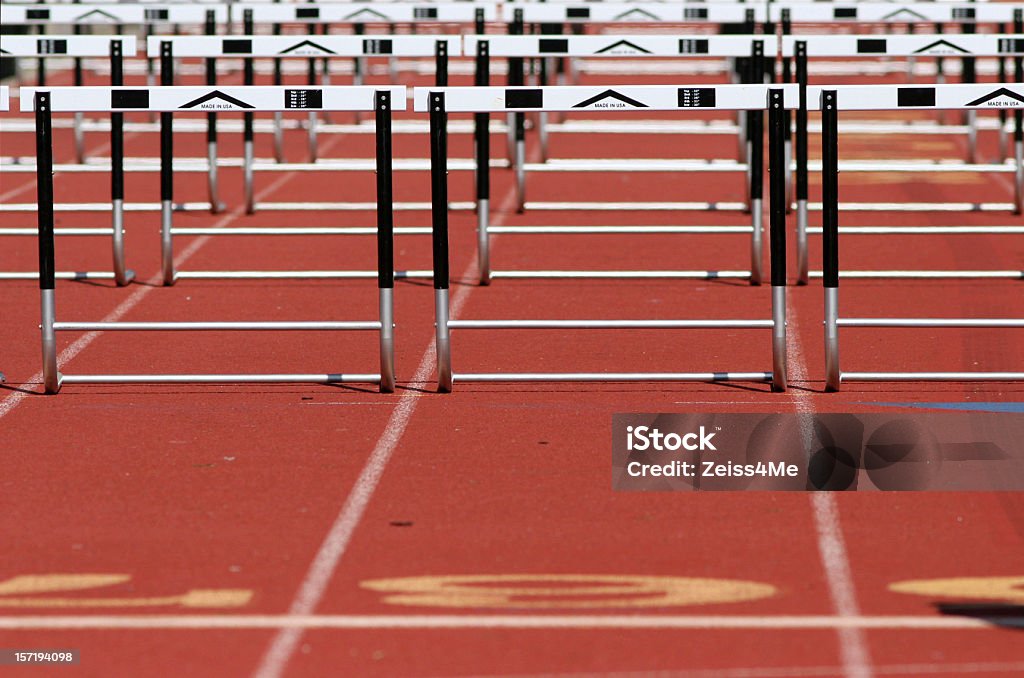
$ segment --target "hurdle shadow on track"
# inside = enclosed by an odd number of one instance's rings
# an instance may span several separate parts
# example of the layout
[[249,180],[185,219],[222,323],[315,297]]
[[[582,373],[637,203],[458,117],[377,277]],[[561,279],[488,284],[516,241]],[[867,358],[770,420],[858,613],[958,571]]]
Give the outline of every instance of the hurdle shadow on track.
[[1024,605],[986,601],[984,602],[960,602],[956,603],[944,602],[932,603],[936,610],[942,615],[966,617],[983,621],[996,627],[1024,632]]

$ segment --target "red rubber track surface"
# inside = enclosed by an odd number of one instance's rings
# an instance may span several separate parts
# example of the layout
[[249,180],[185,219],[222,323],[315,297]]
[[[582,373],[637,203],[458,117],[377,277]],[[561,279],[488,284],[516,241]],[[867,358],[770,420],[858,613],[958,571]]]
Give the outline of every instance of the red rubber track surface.
[[[4,282],[0,296],[0,368],[8,377],[0,392],[0,528],[5,546],[0,581],[0,648],[80,648],[75,675],[398,675],[421,676],[669,673],[698,676],[1020,675],[1024,670],[1021,631],[942,611],[944,603],[978,601],[894,592],[897,582],[978,577],[1024,577],[1024,498],[1015,493],[715,494],[615,493],[609,484],[610,415],[619,412],[868,412],[883,403],[1020,401],[1024,384],[850,383],[839,393],[824,393],[821,282],[789,287],[790,389],[777,395],[761,384],[457,384],[452,395],[434,393],[433,291],[428,281],[404,281],[396,289],[398,391],[387,395],[365,386],[68,385],[55,397],[39,395],[38,291],[33,282]],[[172,288],[159,286],[159,217],[130,213],[126,253],[139,282],[122,289],[105,282],[57,282],[60,320],[294,320],[375,318],[376,292],[373,281],[181,281]],[[740,281],[497,281],[487,289],[476,286],[474,215],[452,213],[452,311],[458,318],[767,318],[770,290]],[[769,336],[759,331],[465,332],[453,335],[455,371],[763,371],[771,369]],[[108,333],[59,336],[64,373],[376,372],[376,338],[371,333]],[[460,575],[602,575],[629,582],[643,576],[754,582],[772,587],[766,597],[701,604],[615,606],[616,596],[597,594],[590,608],[564,589],[587,585],[583,578],[560,584],[542,608],[468,598],[409,605],[367,584],[379,580]],[[494,268],[746,268],[745,236],[498,236],[494,243]],[[846,370],[1021,370],[1024,346],[1015,330],[843,330],[843,363]],[[841,304],[845,316],[1024,317],[1020,281],[879,281],[843,281]],[[175,238],[181,269],[372,268],[375,257],[371,238]],[[845,237],[843,267],[1023,268],[1024,250],[1020,236]],[[743,200],[740,176],[666,174],[531,174],[529,200]],[[1011,200],[1010,184],[992,175],[842,175],[843,201]],[[733,157],[732,136],[554,135],[553,157]],[[492,203],[502,224],[748,223],[741,213],[514,213],[510,172],[494,170]],[[373,200],[372,173],[258,174],[261,201]],[[175,225],[373,225],[373,212],[239,213],[241,174],[221,169],[226,215],[175,214]],[[841,158],[960,156],[961,139],[842,136]],[[843,214],[843,224],[1021,224],[1011,214]],[[58,238],[58,269],[105,270],[110,264],[106,238]],[[121,574],[110,584],[56,592],[15,590],[13,577],[56,575]],[[106,174],[57,175],[57,201],[105,201],[109,192]],[[372,157],[372,135],[323,136],[323,157]],[[396,268],[429,269],[429,237],[397,236]],[[0,256],[2,270],[34,270],[34,238],[6,238]],[[33,201],[33,175],[3,174],[3,202]],[[398,173],[396,199],[429,200],[426,173]],[[189,605],[185,591],[247,591],[240,605]],[[157,174],[129,175],[129,201],[158,200]],[[178,174],[176,201],[206,200],[205,175]],[[396,157],[427,157],[426,134],[395,136]],[[127,139],[128,156],[155,156],[158,135],[137,133]],[[31,134],[5,132],[2,155],[32,155]],[[58,226],[106,225],[106,214],[57,213]],[[180,134],[174,143],[180,156],[204,155],[203,134]],[[452,200],[472,198],[471,173],[450,173]],[[305,136],[297,130],[287,134],[289,159],[304,160]],[[1008,590],[992,604],[1020,615],[1021,593]],[[70,131],[55,131],[58,162],[71,158]],[[398,226],[429,224],[429,213],[398,212]],[[239,135],[222,133],[222,156],[240,156]],[[451,156],[470,157],[470,137],[452,135]],[[34,213],[7,214],[0,226],[34,225]],[[812,268],[820,268],[820,238],[811,236]],[[982,135],[981,156],[995,155],[992,133]],[[257,138],[257,157],[272,156],[270,138]],[[105,155],[104,135],[91,134],[90,149]],[[812,201],[821,193],[812,174]]]

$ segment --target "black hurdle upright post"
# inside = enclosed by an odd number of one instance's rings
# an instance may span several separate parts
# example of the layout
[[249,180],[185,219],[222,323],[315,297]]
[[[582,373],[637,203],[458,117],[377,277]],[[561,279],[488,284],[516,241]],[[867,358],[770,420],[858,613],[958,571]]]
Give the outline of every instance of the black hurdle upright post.
[[838,103],[836,90],[822,91],[821,107],[822,127],[822,161],[823,237],[822,241],[823,261],[823,278],[825,317],[826,391],[839,391],[841,376],[839,364],[838,308],[839,264],[838,147]]
[[37,168],[37,214],[39,261],[39,279],[41,310],[41,331],[44,389],[47,394],[56,394],[60,387],[60,378],[57,364],[55,330],[55,253],[54,230],[53,162],[51,100],[50,92],[36,92],[34,100]]
[[438,391],[450,392],[453,386],[449,326],[449,248],[448,215],[447,154],[447,140],[445,98],[444,92],[429,92],[428,97],[430,134],[431,170],[431,197],[433,264],[433,279],[435,298],[435,314],[436,350],[438,370]]
[[[161,244],[163,284],[167,286],[174,285],[176,277],[173,258],[172,218],[173,210],[173,112],[160,112],[160,136],[161,218]],[[160,42],[160,64],[161,86],[171,86],[174,80],[173,65],[173,43],[165,40]]]
[[[750,204],[752,229],[751,244],[751,261],[750,284],[760,286],[762,277],[763,208],[764,120],[763,109],[748,111],[748,133],[750,137],[749,165],[750,169]],[[752,65],[751,74],[753,79],[763,76],[763,42],[757,41],[754,45],[754,55],[751,61]]]
[[[791,211],[789,198],[792,187],[792,176],[791,165],[789,161],[792,157],[792,133],[790,112],[784,109],[785,124],[784,128],[785,150],[787,161],[785,168],[785,180],[787,200],[786,207],[787,214]],[[782,64],[781,82],[786,83],[796,82],[792,70],[792,58],[787,55],[782,55]],[[789,35],[791,31],[791,17],[789,8],[783,8],[781,18],[781,27],[782,35]],[[780,39],[779,52],[782,48],[782,43]]]
[[[254,158],[254,114],[246,111],[243,115],[243,163],[244,185],[246,213],[253,214],[256,208],[255,197],[253,164]],[[243,85],[248,86],[254,85],[254,58],[250,55],[243,55]],[[250,36],[254,35],[253,9],[245,9],[243,15],[243,26],[244,34]]]
[[438,87],[446,87],[448,83],[449,60],[448,45],[447,41],[443,39],[438,39],[435,45],[435,85]]
[[393,393],[395,386],[394,353],[394,314],[393,295],[395,279],[393,245],[394,222],[393,213],[393,170],[391,93],[387,90],[376,91],[374,100],[375,114],[377,205],[377,240],[380,335],[380,392]]
[[[41,54],[37,59],[36,69],[37,67],[37,86],[42,87],[46,86],[46,64],[45,59]],[[41,35],[45,35],[48,29],[44,23],[37,26],[37,34]],[[45,4],[45,0],[39,0],[38,4]]]
[[[520,159],[518,155],[519,143],[520,138],[525,139],[525,116],[521,113],[510,113],[507,118],[508,128],[508,153],[513,168],[516,173],[517,187],[520,191],[518,203],[521,210],[524,199],[519,174]],[[509,57],[508,62],[507,85],[512,86],[521,86],[525,84],[525,75],[523,58],[517,57]],[[508,26],[508,34],[513,35],[522,35],[524,26],[522,8],[515,8],[513,16],[513,20]]]
[[[998,112],[999,129],[998,134],[998,154],[999,162],[1005,162],[1007,155],[1007,140],[1006,127],[1008,120],[1008,113],[1006,109],[1000,109]],[[998,72],[997,76],[998,82],[1003,83],[1007,82],[1008,73],[1007,70],[1007,60],[1009,59],[1000,56],[997,60],[997,64]],[[998,34],[1006,34],[1007,23],[998,23]]]
[[[476,112],[474,116],[474,134],[476,163],[475,182],[476,193],[479,284],[489,286],[491,277],[489,246],[490,145],[489,112]],[[479,87],[487,87],[490,83],[490,71],[489,40],[477,41],[476,63],[474,84]]]
[[[793,81],[792,66],[792,59],[788,56],[784,55],[782,59],[782,83],[788,83]],[[790,35],[792,31],[791,14],[789,8],[783,8],[781,15],[781,31],[783,36]]]
[[[208,111],[207,116],[208,180],[208,190],[212,213],[216,214],[222,211],[224,207],[219,199],[218,182],[218,148],[217,113]],[[217,85],[217,59],[212,57],[205,60],[205,67],[206,85],[213,87]],[[204,31],[206,36],[212,36],[216,34],[216,22],[214,10],[206,10]]]
[[[74,113],[74,128],[73,132],[75,148],[76,160],[79,164],[84,163],[85,157],[85,153],[84,132],[82,127],[84,115],[81,111]],[[76,56],[73,60],[73,86],[80,87],[84,85],[84,79],[83,62],[82,58]],[[83,32],[82,26],[76,23],[73,27],[73,35],[81,35]]]
[[808,249],[807,238],[808,216],[808,151],[807,64],[807,42],[802,40],[795,43],[795,70],[799,93],[799,105],[796,111],[796,134],[795,145],[796,167],[795,188],[797,211],[797,285],[804,285],[808,284]]
[[[358,56],[353,59],[353,85],[363,85],[365,81],[365,77],[368,66],[365,56]],[[366,25],[362,23],[357,23],[352,26],[354,35],[359,36],[365,35],[366,31]],[[323,84],[329,84],[329,77],[327,69],[328,60],[324,57],[323,62]],[[358,124],[362,119],[361,113],[357,111],[354,114],[354,121]],[[325,112],[324,117],[325,122],[329,122],[329,114]]]
[[[282,128],[283,116],[282,112],[276,112],[273,114],[274,124],[274,149],[275,159],[278,164],[284,162],[283,127]],[[273,58],[273,84],[280,87],[283,83],[283,76],[282,72],[283,64],[283,60],[279,57]],[[280,23],[274,23],[272,26],[272,34],[279,37],[282,33],[282,28]],[[278,4],[281,0],[274,0]]]
[[[975,163],[977,159],[977,141],[976,112],[972,110],[966,110],[962,119],[968,128],[967,155],[966,159],[968,163]],[[962,65],[961,83],[977,83],[976,68],[976,58],[972,56],[966,56],[961,59]],[[961,24],[961,32],[965,34],[975,34],[977,27],[976,23],[972,20]]]
[[[113,269],[116,283],[119,287],[126,285],[134,278],[134,273],[126,268],[124,252],[124,142],[123,127],[124,113],[112,112],[110,122],[112,223]],[[117,87],[123,86],[123,45],[121,40],[111,40],[110,49],[111,75],[111,85]]]
[[[317,125],[318,117],[315,109],[308,112],[308,152],[310,162],[317,162]],[[316,57],[310,57],[307,62],[307,83],[310,87],[317,85],[317,80]],[[316,25],[312,22],[307,25],[307,34],[311,36],[316,36]]]
[[481,35],[486,32],[485,15],[484,7],[477,7],[474,11],[474,30],[477,35]]
[[[1015,203],[1014,214],[1021,214],[1024,210],[1024,110],[1017,108],[1014,112],[1014,153],[1016,165],[1015,182]],[[1014,78],[1017,83],[1024,83],[1024,57],[1018,55],[1014,57]],[[1014,9],[1014,30],[1016,34],[1024,33],[1024,10]]]
[[773,334],[772,338],[773,360],[772,390],[779,393],[787,389],[786,317],[786,217],[788,204],[787,185],[787,168],[790,160],[786,150],[786,132],[789,121],[785,106],[783,89],[771,89],[768,94],[769,182],[770,269],[772,293]]

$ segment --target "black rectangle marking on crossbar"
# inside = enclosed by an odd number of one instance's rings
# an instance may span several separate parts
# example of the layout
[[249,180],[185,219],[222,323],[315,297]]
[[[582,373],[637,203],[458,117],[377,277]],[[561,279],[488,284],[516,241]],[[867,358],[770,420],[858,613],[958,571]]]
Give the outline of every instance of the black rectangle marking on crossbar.
[[707,8],[683,8],[683,20],[707,20],[709,15]]
[[517,90],[505,89],[505,109],[543,108],[543,90],[539,89],[533,89]]
[[680,54],[709,54],[709,40],[705,39],[680,39],[678,43],[678,49]]
[[37,42],[37,49],[36,53],[41,55],[52,54],[67,54],[67,40],[61,39],[39,39]]
[[393,41],[388,39],[364,39],[362,47],[363,54],[391,54],[393,51]]
[[1024,52],[1024,39],[1016,38],[1003,38],[998,40],[998,53],[1017,53]]
[[284,104],[286,109],[323,109],[323,91],[319,89],[285,89]]
[[857,19],[857,9],[853,7],[836,7],[833,11],[833,17],[836,19]]
[[952,19],[974,19],[976,16],[976,10],[973,8],[968,8],[956,7],[952,9]]
[[590,9],[583,7],[568,7],[566,10],[566,18],[590,18]]
[[539,39],[539,52],[544,54],[557,53],[568,53],[569,50],[568,39]]
[[318,19],[320,15],[320,11],[319,8],[304,8],[300,7],[295,9],[295,19]]
[[26,9],[26,18],[30,20],[48,20],[50,17],[50,9]]
[[438,10],[434,7],[416,7],[413,11],[413,17],[416,19],[434,19],[438,18]]
[[144,9],[144,18],[148,21],[165,21],[169,20],[169,9]]
[[679,108],[688,108],[701,107],[714,108],[716,105],[716,90],[713,88],[679,88],[677,92],[678,99],[677,104]]
[[857,39],[857,54],[880,53],[887,53],[887,40],[883,38],[884,39]]
[[936,89],[933,87],[902,87],[898,89],[898,98],[897,105],[900,107],[934,107],[936,104]]
[[227,54],[251,54],[253,50],[252,40],[244,39],[226,39],[222,41],[222,53]]
[[118,109],[148,109],[150,104],[150,92],[146,89],[135,89],[131,90],[111,90],[111,108]]

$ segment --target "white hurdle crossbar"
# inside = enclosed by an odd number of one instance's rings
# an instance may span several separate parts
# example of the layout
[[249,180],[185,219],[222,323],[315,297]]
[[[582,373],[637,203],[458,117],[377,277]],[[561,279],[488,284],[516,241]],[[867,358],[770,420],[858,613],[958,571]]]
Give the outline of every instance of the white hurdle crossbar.
[[[460,36],[428,35],[375,35],[273,36],[241,35],[237,36],[153,36],[147,40],[147,52],[150,57],[162,57],[161,64],[173,64],[162,51],[169,49],[172,57],[199,57],[209,59],[232,57],[246,59],[245,85],[253,85],[252,60],[256,58],[362,58],[368,56],[401,56],[434,57],[437,85],[447,84],[448,57],[459,57],[462,52]],[[261,207],[255,201],[254,173],[259,170],[286,171],[298,169],[331,171],[359,169],[363,163],[349,159],[331,159],[322,163],[317,160],[317,110],[308,110],[308,135],[310,163],[284,163],[283,156],[282,112],[274,112],[274,139],[276,164],[256,163],[254,153],[254,132],[252,116],[245,117],[242,165],[246,211],[251,214]],[[217,164],[216,119],[211,115],[208,143],[208,161],[212,172]],[[317,203],[275,203],[274,210],[309,208]],[[412,163],[406,163],[414,169],[427,170],[425,161],[418,167]],[[315,75],[311,72],[308,85],[317,86]],[[274,85],[282,85],[277,72]]]
[[[888,85],[811,87],[807,98],[821,109],[823,124],[822,138],[823,160],[822,176],[823,190],[823,280],[825,311],[826,388],[836,392],[844,381],[1024,381],[1024,372],[843,372],[840,368],[839,328],[846,327],[907,328],[920,327],[943,328],[1024,328],[1024,319],[986,318],[841,318],[838,305],[839,268],[839,218],[842,206],[839,200],[838,115],[841,110],[881,110],[920,109],[972,110],[998,108],[1014,109],[1018,114],[1024,110],[1024,84],[956,84],[921,87],[903,87]],[[999,277],[1024,279],[1024,271],[1010,271]],[[1020,130],[1018,126],[1018,161],[1020,161]]]
[[[174,383],[191,382],[216,383],[285,382],[342,383],[365,382],[378,384],[383,393],[394,389],[393,302],[394,271],[393,266],[390,153],[390,136],[386,134],[393,104],[404,107],[405,87],[330,87],[299,89],[280,87],[236,87],[213,90],[197,87],[23,89],[22,110],[34,110],[37,123],[38,173],[38,212],[44,389],[48,393],[56,393],[63,383]],[[368,321],[176,322],[57,322],[55,311],[54,245],[51,111],[159,111],[162,117],[161,154],[166,163],[162,172],[162,227],[164,283],[171,284],[175,281],[170,224],[173,177],[169,160],[172,155],[170,117],[174,111],[210,108],[221,110],[249,110],[270,111],[300,109],[376,111],[378,127],[378,171],[377,182],[378,212],[378,320]],[[308,331],[369,330],[379,332],[380,374],[274,374],[252,375],[167,374],[155,375],[63,375],[58,371],[55,332],[60,331],[215,331],[219,330]]]
[[[606,88],[561,86],[534,88],[473,87],[417,88],[414,92],[415,110],[429,112],[431,125],[432,203],[436,339],[439,391],[450,391],[455,381],[714,381],[743,380],[770,381],[774,390],[786,389],[785,266],[785,163],[783,141],[786,110],[797,106],[797,92],[795,86],[723,85],[714,87],[640,86],[614,87],[614,91],[642,104],[646,110],[689,110],[714,107],[729,110],[749,110],[757,108],[769,111],[770,218],[772,319],[712,320],[451,320],[449,310],[448,195],[446,164],[447,150],[446,119],[449,112],[493,113],[521,110],[567,111],[600,94]],[[450,332],[455,329],[496,330],[505,329],[772,329],[773,370],[764,372],[651,373],[526,373],[452,374]]]

